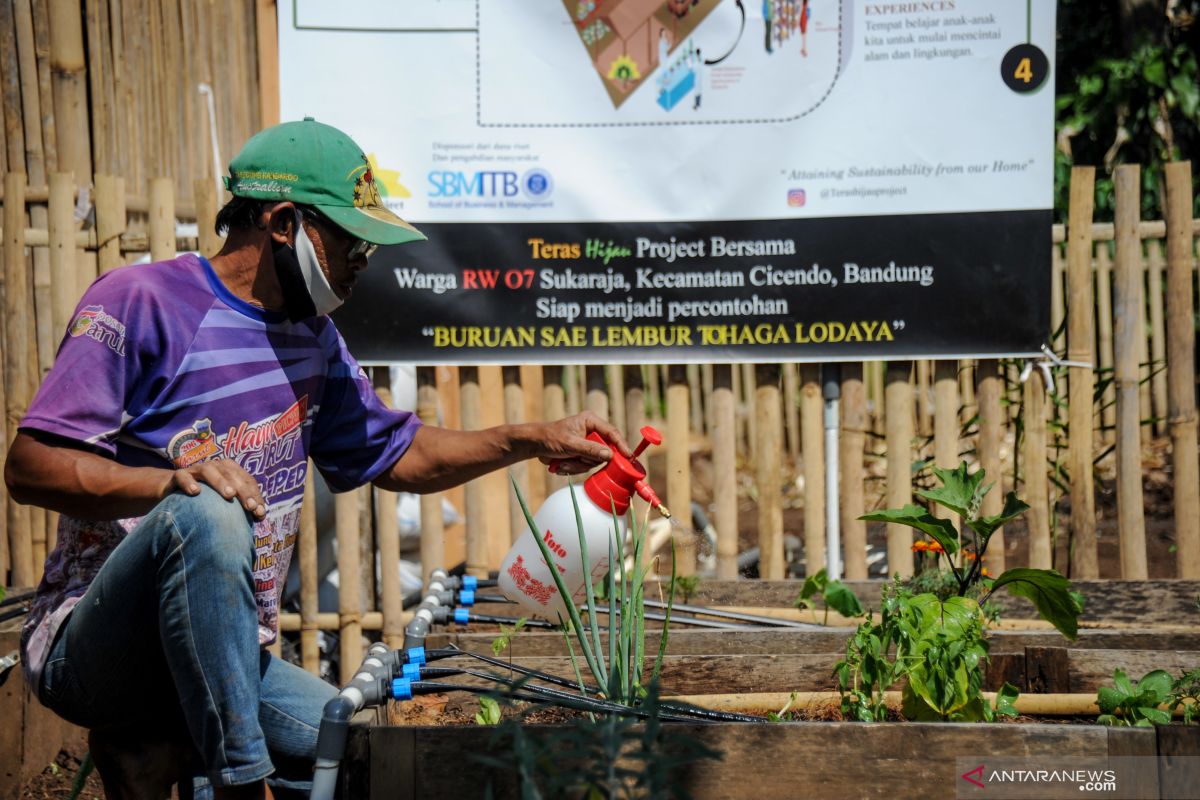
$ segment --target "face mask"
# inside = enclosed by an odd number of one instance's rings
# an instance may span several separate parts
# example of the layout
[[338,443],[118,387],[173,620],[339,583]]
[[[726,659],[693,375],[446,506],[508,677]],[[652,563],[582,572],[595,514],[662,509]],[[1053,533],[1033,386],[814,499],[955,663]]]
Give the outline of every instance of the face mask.
[[301,223],[301,215],[297,210],[295,230],[296,247],[291,247],[284,243],[279,243],[273,246],[274,261],[284,300],[285,309],[291,322],[295,322],[330,313],[344,303],[333,291],[320,265],[311,241]]

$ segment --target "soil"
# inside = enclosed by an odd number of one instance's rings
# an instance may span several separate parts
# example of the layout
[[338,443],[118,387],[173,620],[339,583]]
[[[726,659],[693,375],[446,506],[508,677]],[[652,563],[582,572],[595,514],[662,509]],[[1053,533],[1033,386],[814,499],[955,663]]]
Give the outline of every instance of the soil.
[[[65,800],[70,797],[75,778],[81,767],[88,750],[85,738],[81,735],[69,740],[53,763],[24,786],[20,795],[20,800]],[[104,800],[103,787],[98,773],[91,769],[78,800]]]

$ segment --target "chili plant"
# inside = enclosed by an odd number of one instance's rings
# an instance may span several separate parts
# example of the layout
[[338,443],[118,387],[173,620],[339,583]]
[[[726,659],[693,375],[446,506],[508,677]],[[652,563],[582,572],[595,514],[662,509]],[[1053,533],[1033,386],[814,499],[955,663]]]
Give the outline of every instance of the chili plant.
[[[645,630],[644,597],[645,579],[651,568],[646,554],[648,515],[639,523],[632,513],[628,515],[633,564],[627,569],[619,515],[613,510],[613,533],[608,542],[608,572],[606,577],[607,623],[607,651],[601,640],[600,605],[589,567],[591,562],[576,493],[571,491],[578,533],[588,621],[583,623],[583,610],[575,602],[557,569],[549,570],[568,613],[568,620],[560,620],[581,692],[587,694],[570,636],[572,632],[589,670],[609,700],[627,705],[637,705],[645,695],[644,676],[646,635]],[[665,652],[677,578],[675,545],[672,539],[672,569],[664,620],[657,653],[648,683],[657,682]],[[520,491],[514,482],[516,496],[537,544],[547,565],[555,562]]]

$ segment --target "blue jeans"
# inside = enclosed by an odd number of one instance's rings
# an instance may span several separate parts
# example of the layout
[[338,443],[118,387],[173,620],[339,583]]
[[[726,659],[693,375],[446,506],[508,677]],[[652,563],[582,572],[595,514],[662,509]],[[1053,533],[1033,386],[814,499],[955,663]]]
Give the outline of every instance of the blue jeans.
[[251,519],[239,505],[204,485],[198,497],[175,493],[158,504],[112,553],[59,632],[44,669],[40,695],[43,703],[71,722],[92,729],[187,730],[199,757],[198,773],[217,785],[246,784],[272,775],[272,786],[303,788],[309,783],[322,707],[338,690],[314,676],[260,649],[252,579],[253,539]]

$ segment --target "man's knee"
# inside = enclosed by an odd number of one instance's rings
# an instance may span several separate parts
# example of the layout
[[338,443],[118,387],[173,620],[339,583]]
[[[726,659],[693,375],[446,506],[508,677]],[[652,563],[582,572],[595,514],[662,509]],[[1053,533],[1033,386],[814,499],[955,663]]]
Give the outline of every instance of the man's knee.
[[178,537],[180,544],[185,544],[191,549],[207,550],[232,560],[231,566],[250,559],[253,552],[253,522],[238,500],[227,500],[211,487],[202,484],[200,492],[194,496],[176,492],[164,499],[149,515],[166,514],[170,520],[172,532]]

